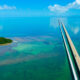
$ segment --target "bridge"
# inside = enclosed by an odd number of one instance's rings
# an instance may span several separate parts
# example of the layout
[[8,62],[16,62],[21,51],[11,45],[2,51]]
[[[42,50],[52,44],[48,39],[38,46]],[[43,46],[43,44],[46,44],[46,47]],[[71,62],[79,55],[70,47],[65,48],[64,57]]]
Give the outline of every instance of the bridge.
[[59,24],[62,36],[64,43],[64,44],[66,51],[67,55],[70,65],[73,76],[74,80],[80,80],[80,57],[71,39],[63,23],[59,22]]

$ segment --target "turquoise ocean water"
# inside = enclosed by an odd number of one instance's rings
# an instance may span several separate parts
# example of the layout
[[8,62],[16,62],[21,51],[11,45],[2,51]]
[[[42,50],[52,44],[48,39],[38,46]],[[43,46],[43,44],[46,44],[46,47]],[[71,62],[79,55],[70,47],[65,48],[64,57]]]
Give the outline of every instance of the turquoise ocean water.
[[60,18],[56,17],[28,17],[22,18],[24,17],[18,18],[20,17],[15,18],[11,18],[11,17],[9,18],[0,18],[0,36],[11,38],[13,41],[13,43],[9,45],[4,46],[0,46],[0,80],[18,80],[16,79],[23,80],[72,80],[72,76],[68,60],[66,52],[64,46],[60,30],[58,22],[58,18],[59,19],[65,24],[66,28],[67,29],[76,48],[80,55],[80,46],[79,48],[80,40],[80,18],[78,17],[64,17]]

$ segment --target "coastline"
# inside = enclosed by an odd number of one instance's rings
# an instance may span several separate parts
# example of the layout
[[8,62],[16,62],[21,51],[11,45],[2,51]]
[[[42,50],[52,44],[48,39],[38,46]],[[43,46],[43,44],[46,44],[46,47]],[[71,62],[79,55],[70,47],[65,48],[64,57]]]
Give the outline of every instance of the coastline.
[[4,46],[12,44],[10,43],[6,43],[4,44],[0,44],[0,46]]

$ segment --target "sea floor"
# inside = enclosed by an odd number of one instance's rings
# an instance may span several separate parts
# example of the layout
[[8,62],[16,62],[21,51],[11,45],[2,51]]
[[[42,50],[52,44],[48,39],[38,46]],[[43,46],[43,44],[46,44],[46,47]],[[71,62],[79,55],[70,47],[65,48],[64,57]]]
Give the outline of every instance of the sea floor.
[[19,37],[11,37],[12,40],[13,38],[13,43],[9,45],[4,46],[0,46],[0,80],[70,80],[72,79],[71,74],[71,73],[67,57],[64,46],[62,40],[61,42],[58,38],[54,38],[54,36],[46,35],[48,36],[37,36],[33,37],[35,36]]

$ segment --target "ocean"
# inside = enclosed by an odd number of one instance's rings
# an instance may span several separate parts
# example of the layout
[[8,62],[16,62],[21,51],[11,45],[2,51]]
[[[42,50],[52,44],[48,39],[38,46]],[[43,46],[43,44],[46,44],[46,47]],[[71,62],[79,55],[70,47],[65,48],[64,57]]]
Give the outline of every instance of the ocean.
[[1,16],[0,21],[0,35],[1,37],[5,37],[9,38],[13,40],[13,43],[9,45],[4,46],[0,46],[0,80],[18,80],[16,79],[23,80],[73,80],[71,71],[66,52],[63,41],[59,26],[58,22],[58,18],[61,22],[63,22],[78,52],[80,55],[80,45],[79,47],[80,39],[80,18],[78,17],[13,17],[15,18],[11,17],[2,18]]

